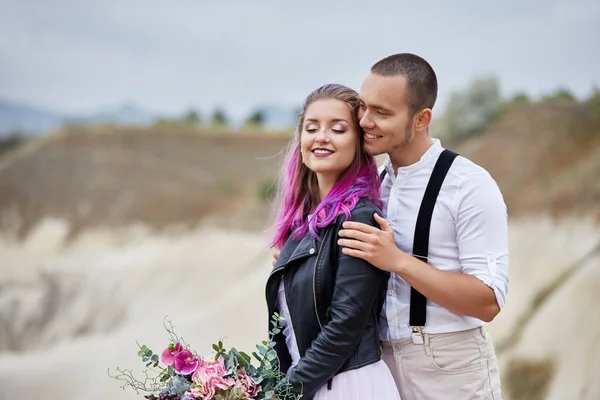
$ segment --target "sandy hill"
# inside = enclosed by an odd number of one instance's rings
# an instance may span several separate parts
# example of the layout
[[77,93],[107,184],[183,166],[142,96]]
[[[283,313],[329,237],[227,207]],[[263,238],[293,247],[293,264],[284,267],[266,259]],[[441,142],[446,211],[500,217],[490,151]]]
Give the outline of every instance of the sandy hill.
[[281,152],[288,140],[288,135],[268,135],[221,133],[206,134],[184,129],[136,129],[132,128],[104,129],[97,128],[78,132],[65,132],[29,143],[14,153],[0,159],[0,216],[0,230],[16,232],[22,239],[44,217],[60,218],[70,222],[72,236],[89,227],[117,227],[139,222],[157,229],[180,225],[188,227],[209,216],[243,227],[254,225],[264,226],[264,220],[268,215],[268,207],[260,207],[276,175],[281,158]]
[[[95,226],[115,227],[140,222],[158,230],[176,225],[188,227],[208,217],[226,226],[265,228],[269,215],[268,193],[281,161],[281,151],[287,142],[290,134],[277,135],[220,133],[202,134],[187,129],[92,128],[75,132],[66,132],[32,142],[0,160],[0,231],[15,231],[22,238],[44,217],[55,217],[69,221],[72,237],[84,229]],[[588,105],[571,102],[518,107],[505,113],[480,136],[468,141],[455,149],[487,169],[500,184],[512,217],[532,212],[565,213],[597,213],[600,200],[600,121],[589,112]]]
[[592,105],[572,102],[556,102],[522,107],[510,110],[503,115],[480,136],[468,141],[458,148],[459,152],[485,167],[499,183],[512,217],[533,212],[547,212],[551,214],[584,214],[590,212],[597,214],[600,209],[600,138],[600,116],[593,114]]

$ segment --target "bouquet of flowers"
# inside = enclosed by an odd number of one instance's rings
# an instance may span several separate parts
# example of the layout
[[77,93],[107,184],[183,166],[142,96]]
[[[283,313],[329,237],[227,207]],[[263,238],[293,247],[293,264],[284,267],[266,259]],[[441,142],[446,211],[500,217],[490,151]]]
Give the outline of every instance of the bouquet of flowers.
[[[290,393],[291,386],[277,366],[277,356],[274,347],[273,337],[281,331],[280,323],[284,319],[275,312],[271,321],[272,327],[267,340],[256,346],[257,351],[252,352],[253,360],[249,355],[234,348],[228,350],[223,347],[222,340],[212,346],[215,353],[214,357],[206,358],[199,355],[176,334],[170,321],[163,323],[170,337],[170,342],[160,355],[154,353],[145,345],[138,344],[139,349],[138,353],[146,367],[143,380],[135,378],[132,371],[117,368],[114,376],[109,372],[110,377],[124,382],[122,388],[130,387],[137,393],[144,392],[146,399],[157,400],[297,400],[301,397]],[[257,361],[257,365],[252,364]]]

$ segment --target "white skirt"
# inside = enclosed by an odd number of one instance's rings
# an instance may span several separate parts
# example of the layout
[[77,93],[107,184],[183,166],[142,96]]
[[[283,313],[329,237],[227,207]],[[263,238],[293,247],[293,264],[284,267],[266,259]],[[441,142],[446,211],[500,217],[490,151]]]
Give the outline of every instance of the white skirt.
[[[383,360],[378,361],[378,362],[356,369],[343,372],[336,375],[332,378],[331,390],[329,390],[327,384],[320,388],[315,395],[314,400],[400,400],[400,396],[393,377],[389,369]],[[286,339],[286,344],[292,358],[291,368],[296,365],[300,357],[288,309],[283,286],[283,282],[281,282],[279,288],[279,302],[281,314],[285,319],[283,332]]]
[[384,361],[381,360],[376,363],[357,369],[343,372],[333,377],[331,391],[325,384],[315,395],[314,400],[400,400],[400,396],[391,373]]

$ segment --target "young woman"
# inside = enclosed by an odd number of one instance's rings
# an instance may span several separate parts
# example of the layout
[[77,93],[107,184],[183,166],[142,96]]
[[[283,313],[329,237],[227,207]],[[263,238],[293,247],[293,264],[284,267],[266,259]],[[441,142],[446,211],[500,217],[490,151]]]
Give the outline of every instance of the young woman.
[[344,255],[337,243],[341,223],[346,220],[354,220],[376,226],[373,215],[380,212],[379,185],[375,161],[363,151],[364,136],[357,119],[359,104],[358,94],[346,86],[330,84],[319,88],[309,95],[305,101],[297,129],[284,162],[280,179],[279,208],[272,246],[281,251],[265,286],[269,316],[278,311],[285,319],[283,331],[274,338],[281,370],[286,374],[295,394],[302,393],[303,399],[330,400],[399,400],[399,395],[390,371],[382,360],[378,334],[378,319],[383,303],[389,275],[360,259]]

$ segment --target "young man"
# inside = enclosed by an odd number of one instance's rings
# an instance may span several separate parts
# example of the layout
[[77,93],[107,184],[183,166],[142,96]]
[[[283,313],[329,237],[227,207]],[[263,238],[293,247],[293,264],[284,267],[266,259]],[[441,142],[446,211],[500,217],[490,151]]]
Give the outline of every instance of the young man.
[[373,155],[388,154],[382,169],[382,195],[386,219],[375,216],[381,230],[356,222],[346,222],[338,240],[345,254],[364,259],[378,268],[392,272],[380,327],[384,359],[393,373],[403,400],[474,399],[501,399],[499,371],[493,345],[483,326],[497,315],[504,304],[508,286],[508,253],[507,210],[498,186],[485,169],[462,157],[444,150],[439,140],[430,138],[428,129],[437,95],[437,78],[431,66],[422,58],[412,54],[396,54],[377,62],[364,81],[360,93],[361,100],[360,123],[365,132],[365,148]]

